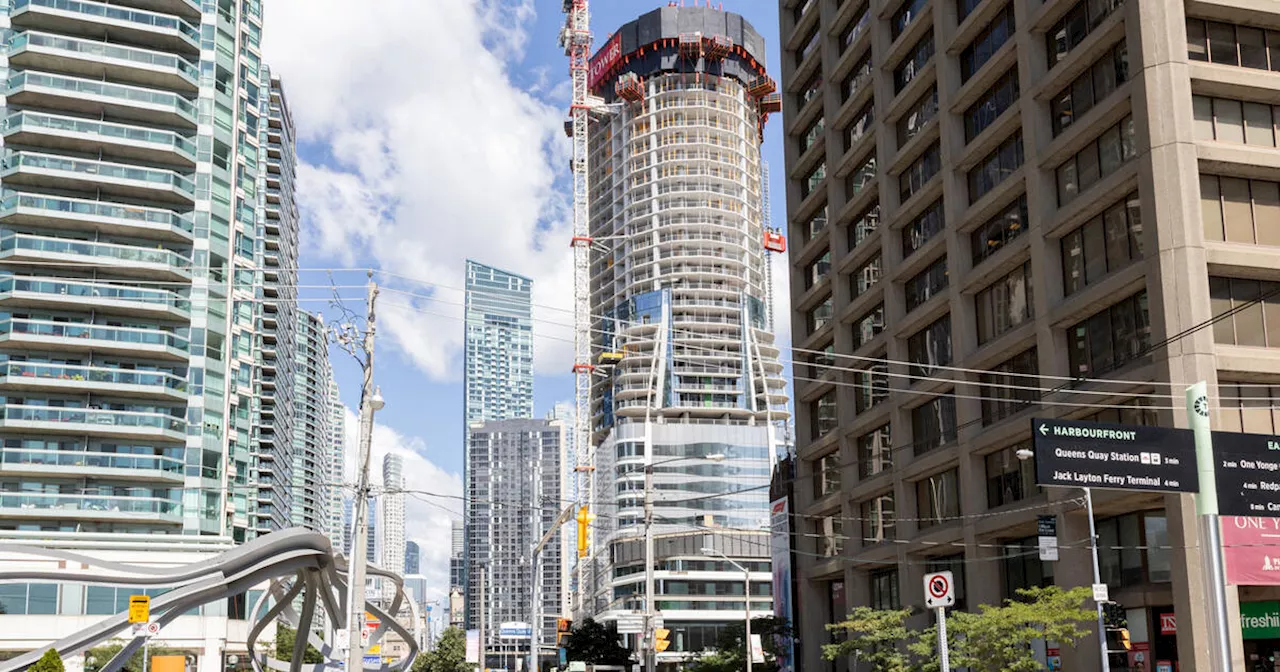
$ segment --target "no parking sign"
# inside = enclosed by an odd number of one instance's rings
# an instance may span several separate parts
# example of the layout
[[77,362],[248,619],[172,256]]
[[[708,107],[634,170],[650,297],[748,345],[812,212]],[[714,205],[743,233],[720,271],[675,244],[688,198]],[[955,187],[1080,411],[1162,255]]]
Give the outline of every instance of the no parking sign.
[[925,607],[930,608],[936,608],[953,606],[955,602],[954,591],[954,579],[951,571],[942,571],[924,575]]

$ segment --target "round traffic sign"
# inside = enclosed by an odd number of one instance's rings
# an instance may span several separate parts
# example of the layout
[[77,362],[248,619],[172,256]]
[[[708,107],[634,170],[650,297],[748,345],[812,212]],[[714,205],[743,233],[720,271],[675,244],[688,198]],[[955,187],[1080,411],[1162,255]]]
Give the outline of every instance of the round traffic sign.
[[930,596],[935,599],[943,599],[949,591],[949,582],[945,576],[939,575],[931,578],[928,585]]
[[154,621],[147,624],[147,633],[150,635],[155,635],[159,633],[160,629],[160,624]]

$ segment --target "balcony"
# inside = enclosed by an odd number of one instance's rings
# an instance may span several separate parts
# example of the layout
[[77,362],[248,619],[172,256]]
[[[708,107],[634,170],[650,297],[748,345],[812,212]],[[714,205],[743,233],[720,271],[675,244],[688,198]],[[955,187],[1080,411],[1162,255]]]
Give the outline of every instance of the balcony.
[[0,494],[0,515],[9,519],[34,520],[101,520],[182,524],[182,506],[180,501],[153,497],[109,496],[70,494],[6,493]]
[[83,0],[12,0],[10,16],[14,29],[34,29],[86,37],[98,40],[114,39],[167,51],[180,51],[198,55],[200,48],[200,32],[195,26],[176,16]]
[[66,110],[99,117],[104,116],[195,129],[198,117],[195,104],[183,96],[176,93],[56,74],[27,71],[12,74],[5,85],[8,102],[18,105]]
[[52,189],[70,189],[128,197],[194,205],[195,195],[193,180],[175,171],[142,167],[96,160],[67,158],[63,156],[22,151],[15,151],[7,154],[0,163],[0,175],[7,185],[27,185]]
[[20,308],[39,308],[57,310],[92,310],[99,314],[126,315],[137,317],[185,320],[190,318],[190,300],[167,290],[138,288],[124,285],[43,277],[13,276],[0,276],[0,306],[7,309]]
[[98,392],[140,397],[171,399],[181,401],[187,399],[188,384],[185,378],[165,371],[130,370],[115,368],[33,362],[11,361],[0,365],[0,388],[32,392],[68,393]]
[[194,94],[198,91],[199,72],[196,66],[184,58],[170,53],[32,31],[15,34],[10,43],[8,53],[11,67],[62,72],[84,77],[178,90]]
[[0,422],[0,426],[7,430],[103,435],[129,439],[146,440],[164,439],[180,442],[185,441],[186,429],[185,418],[157,412],[131,411],[7,404],[0,407],[3,411],[3,418]]
[[191,259],[176,252],[158,246],[154,249],[128,245],[24,234],[10,234],[0,238],[0,261],[29,262],[63,261],[86,266],[110,267],[121,275],[143,278],[159,278],[167,280],[191,280]]
[[122,478],[130,481],[183,483],[184,478],[184,461],[180,458],[157,455],[151,455],[63,450],[27,450],[16,448],[0,449],[0,466],[7,474],[64,477],[70,476],[87,477]]
[[100,232],[107,235],[135,236],[140,234],[171,242],[190,243],[193,236],[193,217],[165,209],[127,205],[82,199],[22,193],[17,193],[0,201],[0,222],[7,224],[29,225],[47,228]]
[[158,328],[111,326],[96,324],[61,322],[51,320],[24,318],[0,319],[0,343],[19,345],[46,350],[92,352],[99,355],[108,354],[161,357],[186,362],[189,357],[190,344],[186,337]]
[[172,131],[152,129],[29,111],[22,111],[7,117],[0,125],[6,143],[75,152],[107,158],[181,165],[194,170],[196,162],[196,145],[194,141]]

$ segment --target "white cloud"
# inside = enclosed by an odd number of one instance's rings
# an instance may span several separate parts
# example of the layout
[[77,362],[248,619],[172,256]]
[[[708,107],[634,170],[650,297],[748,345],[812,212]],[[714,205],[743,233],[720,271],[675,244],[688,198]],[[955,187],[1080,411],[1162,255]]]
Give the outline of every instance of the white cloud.
[[[267,5],[266,60],[283,79],[301,141],[324,149],[324,164],[299,166],[299,201],[304,217],[303,248],[310,264],[322,259],[346,266],[372,263],[383,269],[447,287],[461,287],[466,257],[534,278],[536,303],[571,309],[571,254],[564,196],[555,183],[566,171],[568,146],[562,130],[563,108],[542,101],[563,97],[562,87],[547,88],[550,73],[534,71],[522,90],[505,64],[522,56],[535,11],[531,0],[462,0],[455,2],[388,0],[363,3],[354,13],[348,0],[275,0]],[[389,338],[419,369],[437,380],[457,377],[462,333],[459,291],[394,280],[389,285],[435,298],[412,298],[388,292],[381,311]],[[567,371],[572,357],[570,328],[535,323],[535,365],[539,373]],[[534,319],[570,323],[570,314],[539,308]]]
[[[407,436],[375,421],[371,444],[370,474],[374,483],[381,483],[381,465],[384,456],[391,453],[400,455],[404,461],[405,489],[418,492],[405,495],[405,539],[418,542],[421,552],[421,572],[427,579],[428,596],[433,599],[447,597],[449,588],[449,562],[452,521],[462,519],[462,484],[460,475],[446,471],[426,458],[427,445],[422,438]],[[346,440],[346,482],[355,483],[357,475],[359,422],[357,414],[344,405]],[[441,496],[427,496],[426,492]]]

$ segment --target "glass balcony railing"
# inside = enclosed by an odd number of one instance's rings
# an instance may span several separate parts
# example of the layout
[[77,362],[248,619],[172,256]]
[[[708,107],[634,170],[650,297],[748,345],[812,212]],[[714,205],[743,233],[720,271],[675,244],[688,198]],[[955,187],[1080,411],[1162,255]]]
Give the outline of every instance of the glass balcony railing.
[[11,96],[20,91],[36,88],[46,88],[57,89],[74,96],[92,96],[104,98],[113,98],[133,103],[170,109],[194,124],[197,119],[197,110],[195,104],[178,94],[139,87],[84,79],[68,76],[26,71],[14,74],[7,80],[6,95]]
[[104,202],[70,198],[28,194],[14,194],[0,201],[0,216],[11,214],[19,209],[39,210],[54,213],[66,213],[98,218],[115,219],[155,225],[166,226],[192,234],[194,229],[193,217],[168,210],[138,206],[125,206]]
[[174,16],[98,3],[75,0],[12,0],[12,12],[16,13],[29,7],[39,7],[75,13],[134,24],[141,27],[175,31],[185,36],[192,45],[198,48],[200,41],[200,32],[188,22]]
[[154,412],[105,410],[101,409],[71,408],[9,404],[3,406],[4,417],[6,421],[71,423],[130,428],[153,429],[185,433],[186,429],[185,418]]
[[115,44],[58,36],[35,32],[25,32],[15,35],[10,41],[8,53],[11,57],[31,47],[40,47],[69,52],[97,59],[109,59],[157,68],[172,69],[194,85],[198,84],[199,78],[198,68],[186,59],[172,54],[122,46]]
[[185,337],[160,329],[109,326],[79,323],[72,323],[23,318],[0,319],[0,335],[12,335],[16,334],[74,339],[85,339],[118,343],[127,345],[150,346],[164,346],[183,352],[188,352],[190,347],[189,340]]
[[146,514],[156,514],[174,517],[180,519],[182,514],[182,505],[180,501],[153,497],[112,496],[65,494],[7,493],[0,493],[0,509],[47,510]]
[[85,467],[109,469],[127,469],[157,471],[176,476],[182,477],[184,469],[184,461],[180,458],[152,455],[139,455],[83,451],[2,449],[0,453],[0,465],[39,465],[55,467]]
[[188,384],[185,379],[171,373],[159,371],[131,370],[97,367],[31,362],[10,362],[6,364],[0,364],[0,375],[8,377],[35,380],[63,380],[160,388],[182,393],[187,392]]
[[94,121],[27,111],[23,111],[9,116],[0,125],[0,131],[6,134],[20,130],[44,129],[89,135],[97,137],[113,138],[128,142],[152,144],[170,148],[194,161],[196,157],[196,143],[174,132],[154,130],[111,123]]
[[168,187],[194,199],[194,181],[173,171],[165,170],[141,168],[129,165],[93,160],[72,159],[55,155],[38,154],[27,152],[12,152],[0,160],[0,170],[8,172],[22,168],[26,168],[61,171],[83,175],[144,182],[159,187]]
[[140,303],[159,308],[172,308],[184,312],[190,312],[190,301],[172,292],[152,289],[140,289],[132,287],[89,282],[82,282],[48,279],[0,276],[0,294],[10,294],[14,292],[23,292],[52,295]]
[[27,234],[11,234],[0,238],[0,256],[18,250],[47,253],[83,256],[132,262],[162,265],[189,272],[191,266],[191,260],[171,250],[161,248],[151,249],[125,245],[39,236]]

